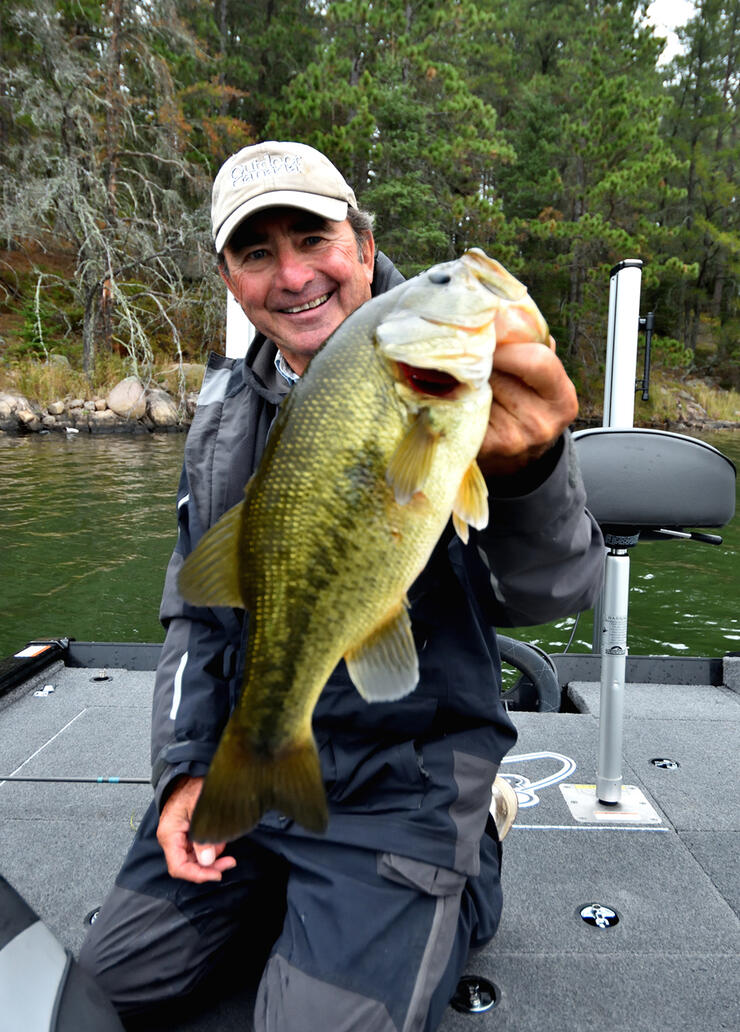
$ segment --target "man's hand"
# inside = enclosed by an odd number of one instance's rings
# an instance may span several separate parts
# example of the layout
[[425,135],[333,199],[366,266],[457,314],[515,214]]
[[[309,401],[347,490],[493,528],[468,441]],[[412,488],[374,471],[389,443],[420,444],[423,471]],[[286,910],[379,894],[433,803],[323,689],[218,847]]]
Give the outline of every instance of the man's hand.
[[197,883],[222,880],[222,873],[236,866],[236,859],[230,856],[222,856],[226,843],[203,845],[192,843],[188,836],[191,819],[204,779],[184,776],[177,781],[162,810],[157,831],[157,839],[164,852],[169,874],[173,877]]
[[578,403],[575,388],[554,350],[554,341],[550,336],[550,347],[541,343],[499,342],[494,354],[494,367],[491,379],[493,398],[488,428],[477,459],[485,476],[508,475],[518,471],[547,452],[577,415]]

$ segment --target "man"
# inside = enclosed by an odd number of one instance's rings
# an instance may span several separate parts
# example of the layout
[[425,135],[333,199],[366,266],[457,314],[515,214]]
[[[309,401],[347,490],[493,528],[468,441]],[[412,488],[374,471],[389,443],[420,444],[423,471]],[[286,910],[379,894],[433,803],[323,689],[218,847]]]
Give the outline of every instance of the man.
[[584,508],[584,490],[572,462],[566,429],[578,410],[574,389],[556,355],[540,343],[510,343],[496,351],[491,422],[478,459],[491,496],[491,525],[465,545],[446,533],[408,595],[420,662],[420,684],[400,703],[366,705],[339,664],[316,705],[314,727],[330,809],[328,831],[314,836],[277,813],[268,813],[253,832],[230,844],[200,845],[188,839],[190,818],[223,727],[235,702],[248,625],[240,611],[189,607],[177,592],[177,573],[205,530],[237,501],[258,462],[278,406],[322,342],[364,301],[403,280],[386,257],[376,253],[370,219],[357,209],[354,193],[326,157],[301,144],[268,142],[245,148],[226,162],[213,185],[212,232],[223,279],[259,332],[243,362],[212,355],[188,441],[178,500],[179,539],[168,570],[161,615],[168,632],[157,674],[153,709],[152,752],[155,799],[80,957],[122,1012],[133,1012],[187,993],[215,966],[218,952],[245,922],[258,951],[274,946],[261,978],[255,1008],[255,1029],[287,1032],[428,1030],[438,1027],[470,949],[491,939],[501,914],[500,841],[514,814],[505,782],[496,793],[496,822],[489,817],[492,783],[516,735],[500,701],[500,665],[493,626],[537,623],[591,606],[598,588],[603,550],[599,530]]

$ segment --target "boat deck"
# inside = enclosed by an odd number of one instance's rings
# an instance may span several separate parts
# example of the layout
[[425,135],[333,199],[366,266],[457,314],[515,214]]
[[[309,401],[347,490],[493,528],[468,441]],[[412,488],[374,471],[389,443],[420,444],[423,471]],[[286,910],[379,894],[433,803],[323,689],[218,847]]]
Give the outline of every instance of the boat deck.
[[[572,786],[594,784],[598,735],[598,676],[584,658],[568,685],[569,713],[515,713],[520,740],[501,770],[517,788],[522,805],[504,848],[504,914],[492,945],[470,957],[467,973],[494,983],[498,1002],[486,1012],[472,1015],[448,1009],[442,1032],[578,1032],[588,1030],[719,1032],[740,1027],[740,813],[737,766],[740,743],[740,658],[726,658],[714,683],[669,684],[629,682],[625,691],[624,782],[641,790],[646,801],[632,794],[619,811],[588,808],[588,794]],[[86,918],[104,899],[152,793],[147,784],[0,783],[0,871],[45,921],[65,947],[78,952],[86,931]],[[83,668],[57,663],[0,698],[0,774],[43,777],[108,776],[147,777],[152,671],[108,666],[101,681],[93,653]],[[168,1022],[172,1032],[226,1032],[251,1028],[244,1015],[249,1012],[253,986],[244,986]],[[581,909],[596,904],[614,910],[620,921],[602,929],[581,919]],[[654,759],[673,760],[678,766],[652,764]],[[568,805],[578,795],[582,812]]]

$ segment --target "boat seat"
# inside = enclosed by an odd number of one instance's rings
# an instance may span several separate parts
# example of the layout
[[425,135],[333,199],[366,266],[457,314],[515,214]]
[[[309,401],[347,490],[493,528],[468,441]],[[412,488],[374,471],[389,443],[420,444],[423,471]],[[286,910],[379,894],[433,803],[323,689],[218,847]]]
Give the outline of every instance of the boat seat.
[[587,492],[587,505],[604,532],[626,538],[639,535],[653,539],[669,537],[686,527],[717,528],[726,525],[734,516],[736,471],[734,464],[715,447],[697,439],[662,430],[639,428],[613,428],[597,427],[574,432],[573,440]]

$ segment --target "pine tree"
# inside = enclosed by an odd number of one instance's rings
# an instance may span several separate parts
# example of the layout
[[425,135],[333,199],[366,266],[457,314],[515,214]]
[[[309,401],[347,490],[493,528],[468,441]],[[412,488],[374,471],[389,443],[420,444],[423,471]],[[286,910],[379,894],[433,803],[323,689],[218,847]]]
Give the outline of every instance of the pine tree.
[[702,334],[718,343],[717,357],[721,373],[737,383],[737,359],[740,355],[740,303],[737,285],[740,278],[740,219],[738,215],[738,112],[740,37],[740,0],[700,0],[696,15],[679,34],[685,48],[668,69],[671,104],[664,123],[665,138],[684,162],[681,173],[673,179],[684,188],[684,198],[678,209],[671,213],[671,221],[676,230],[676,253],[690,253],[696,262],[696,276],[693,283],[680,282],[666,298],[670,310],[678,315],[674,330],[694,353]]
[[582,355],[602,356],[609,268],[621,258],[640,257],[647,261],[644,283],[657,283],[664,273],[663,243],[668,232],[660,226],[658,215],[675,192],[667,189],[666,176],[680,164],[660,136],[661,84],[656,69],[659,45],[641,20],[646,5],[635,0],[543,3],[539,0],[492,1],[503,45],[509,48],[509,79],[497,101],[502,123],[517,154],[517,161],[502,171],[500,182],[506,216],[518,226],[525,277],[542,305],[574,371]]
[[309,142],[332,157],[356,189],[360,203],[377,214],[378,240],[407,273],[456,255],[472,243],[488,246],[493,239],[502,258],[511,254],[511,244],[502,221],[498,196],[493,185],[495,171],[514,154],[497,129],[495,111],[470,90],[463,69],[478,23],[478,7],[468,0],[443,4],[389,0],[382,4],[359,0],[344,0],[325,4],[324,41],[312,63],[289,83],[268,124],[268,132]]

